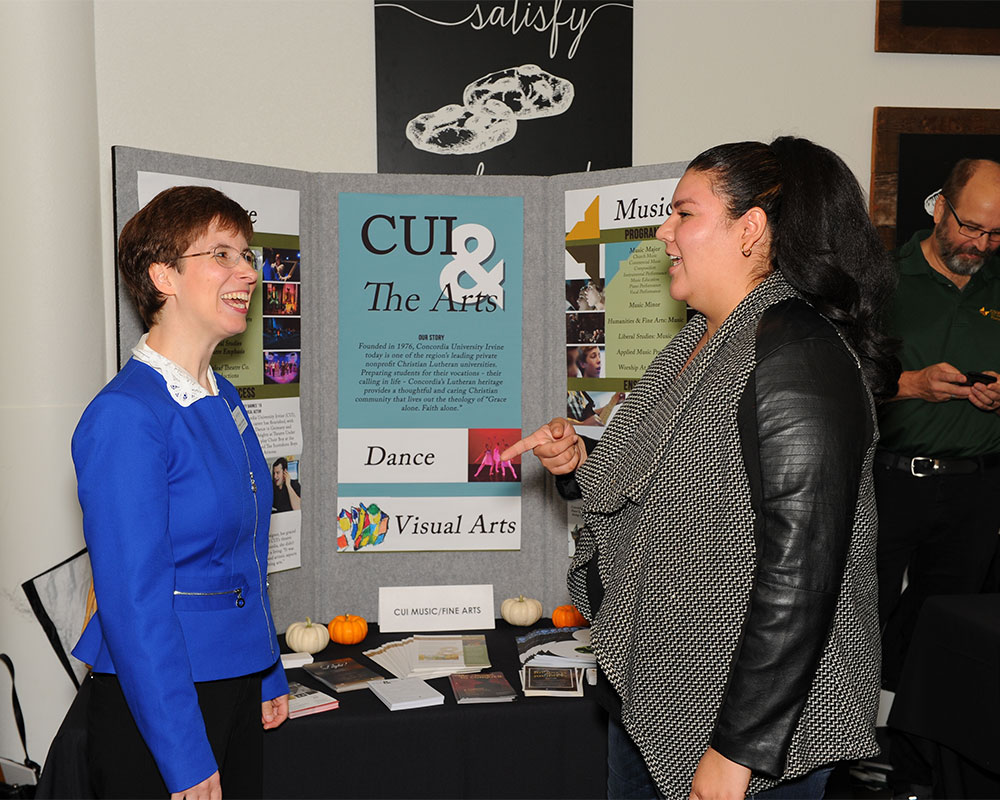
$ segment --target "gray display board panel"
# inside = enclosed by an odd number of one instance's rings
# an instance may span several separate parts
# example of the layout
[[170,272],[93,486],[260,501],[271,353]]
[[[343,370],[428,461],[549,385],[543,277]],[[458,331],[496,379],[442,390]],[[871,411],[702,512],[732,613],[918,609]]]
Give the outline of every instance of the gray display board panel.
[[[522,473],[522,530],[520,551],[336,553],[337,491],[337,454],[338,202],[340,192],[521,197],[524,204],[524,242],[522,385],[522,423],[526,434],[565,410],[565,358],[564,193],[567,189],[588,188],[680,176],[684,162],[550,177],[367,175],[312,173],[118,147],[114,148],[116,233],[138,209],[137,177],[140,170],[299,190],[300,194],[300,247],[302,255],[302,360],[301,407],[304,445],[301,465],[314,487],[302,505],[302,567],[270,575],[271,596],[278,630],[307,615],[324,620],[345,612],[377,619],[378,586],[493,583],[497,616],[503,598],[523,594],[540,598],[546,611],[569,600],[564,578],[568,566],[566,512],[552,480],[533,457],[524,457]],[[117,304],[119,365],[125,361],[144,328],[120,285]]]

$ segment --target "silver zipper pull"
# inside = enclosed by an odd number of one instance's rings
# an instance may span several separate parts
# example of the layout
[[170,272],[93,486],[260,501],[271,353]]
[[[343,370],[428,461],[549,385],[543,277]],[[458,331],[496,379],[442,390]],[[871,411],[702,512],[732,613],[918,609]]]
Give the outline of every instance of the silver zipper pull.
[[235,591],[236,595],[236,607],[241,608],[245,606],[245,600],[242,596],[242,589],[238,587]]
[[252,470],[251,469],[250,473],[250,482],[252,493],[256,494],[257,489],[254,477]]

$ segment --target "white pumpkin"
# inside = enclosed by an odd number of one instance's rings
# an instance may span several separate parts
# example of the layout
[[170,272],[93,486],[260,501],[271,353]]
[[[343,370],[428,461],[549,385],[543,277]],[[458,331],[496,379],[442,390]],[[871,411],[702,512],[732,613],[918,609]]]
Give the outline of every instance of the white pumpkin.
[[285,633],[286,643],[296,652],[301,652],[313,654],[323,650],[329,642],[329,634],[326,626],[321,624],[313,624],[310,617],[306,617],[306,622],[293,622],[287,629]]
[[518,597],[505,599],[501,606],[501,617],[510,624],[518,626],[530,626],[539,620],[543,613],[542,606],[539,600],[530,598],[525,598],[523,594]]

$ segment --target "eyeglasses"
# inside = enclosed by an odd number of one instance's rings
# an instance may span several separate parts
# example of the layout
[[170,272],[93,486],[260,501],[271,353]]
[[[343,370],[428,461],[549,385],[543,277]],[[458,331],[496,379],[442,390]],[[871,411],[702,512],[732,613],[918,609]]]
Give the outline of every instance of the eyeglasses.
[[1000,230],[986,230],[963,222],[958,216],[952,204],[948,199],[942,195],[948,207],[958,224],[959,233],[964,236],[971,239],[977,240],[985,235],[990,244],[1000,244]]
[[175,260],[192,257],[208,255],[212,256],[220,266],[230,269],[234,269],[244,263],[256,271],[258,267],[258,259],[254,251],[248,248],[242,251],[228,245],[218,245],[213,250],[176,256]]

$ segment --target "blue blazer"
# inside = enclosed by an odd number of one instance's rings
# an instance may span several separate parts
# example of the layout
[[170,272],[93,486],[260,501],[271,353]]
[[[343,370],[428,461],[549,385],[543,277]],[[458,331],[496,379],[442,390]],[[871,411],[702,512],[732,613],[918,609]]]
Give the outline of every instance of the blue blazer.
[[131,711],[171,793],[185,789],[209,777],[217,767],[206,733],[194,683],[263,672],[262,701],[288,693],[266,589],[268,540],[272,487],[269,469],[235,387],[217,375],[219,394],[182,407],[170,396],[163,377],[151,367],[132,358],[87,407],[71,440],[85,535],[91,559],[98,608],[72,654],[98,672],[116,673]]

